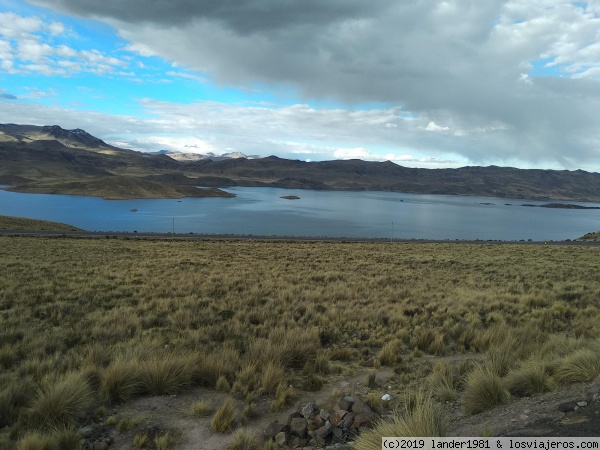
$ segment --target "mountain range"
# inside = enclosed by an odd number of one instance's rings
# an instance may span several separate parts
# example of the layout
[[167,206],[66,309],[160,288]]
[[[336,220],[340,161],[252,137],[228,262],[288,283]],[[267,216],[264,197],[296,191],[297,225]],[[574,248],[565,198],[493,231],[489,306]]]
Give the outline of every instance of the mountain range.
[[209,159],[215,161],[244,158],[247,159],[256,159],[261,158],[261,156],[255,155],[246,155],[240,152],[233,152],[217,155],[212,152],[209,152],[204,154],[191,152],[186,152],[165,150],[161,150],[156,152],[146,152],[151,155],[165,155],[175,160],[187,162]]
[[[66,130],[58,126],[43,126],[0,124],[0,184],[8,185],[7,189],[20,192],[55,193],[101,196],[105,198],[176,198],[188,196],[233,196],[218,188],[230,186],[261,186],[303,189],[368,190],[436,194],[472,195],[511,198],[583,201],[600,201],[600,174],[583,171],[524,169],[492,166],[484,167],[473,166],[454,169],[431,169],[407,168],[391,162],[377,162],[358,160],[342,160],[307,162],[270,156],[265,158],[249,157],[240,154],[210,155],[197,159],[175,156],[161,151],[152,154],[123,149],[110,145],[80,129]],[[196,189],[198,185],[209,189]]]

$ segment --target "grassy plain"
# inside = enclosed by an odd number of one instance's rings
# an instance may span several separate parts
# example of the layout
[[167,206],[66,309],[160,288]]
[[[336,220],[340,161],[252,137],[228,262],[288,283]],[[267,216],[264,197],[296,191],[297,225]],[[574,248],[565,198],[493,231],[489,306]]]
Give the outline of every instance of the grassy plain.
[[[600,373],[600,247],[574,246],[289,242],[150,241],[133,239],[91,239],[0,236],[0,423],[9,429],[0,438],[0,446],[26,449],[31,441],[64,442],[77,442],[72,433],[100,408],[148,394],[172,394],[192,386],[206,386],[245,400],[249,410],[258,397],[272,398],[272,410],[280,409],[299,390],[316,389],[334,373],[354,369],[368,357],[394,368],[399,382],[413,389],[426,388],[422,416],[432,409],[427,401],[462,399],[465,410],[473,415],[509,400],[511,396],[535,395],[566,383],[595,379]],[[216,410],[210,426],[217,431],[235,430],[242,411],[231,412],[231,400]],[[403,430],[415,419],[397,418]],[[380,440],[365,433],[363,445]],[[210,408],[202,404],[197,414],[211,414]],[[426,354],[444,358],[422,360]],[[435,431],[442,428],[434,417]]]

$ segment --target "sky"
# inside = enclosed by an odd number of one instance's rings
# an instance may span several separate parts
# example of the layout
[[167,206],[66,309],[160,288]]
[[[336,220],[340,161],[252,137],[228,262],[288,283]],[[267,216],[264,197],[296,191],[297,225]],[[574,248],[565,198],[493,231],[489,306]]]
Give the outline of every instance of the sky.
[[111,144],[140,151],[170,150],[221,154],[231,152],[314,161],[357,158],[376,161],[392,161],[403,166],[432,168],[493,165],[531,168],[600,171],[600,0],[577,2],[548,0],[129,0],[0,0],[0,122],[81,128]]

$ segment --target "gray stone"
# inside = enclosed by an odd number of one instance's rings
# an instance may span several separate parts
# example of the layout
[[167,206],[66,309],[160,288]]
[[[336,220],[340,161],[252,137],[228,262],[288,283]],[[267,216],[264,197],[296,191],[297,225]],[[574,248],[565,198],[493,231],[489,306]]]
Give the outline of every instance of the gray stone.
[[106,450],[110,447],[109,446],[106,442],[102,441],[95,443],[93,447],[93,450]]
[[302,418],[302,414],[296,411],[288,415],[287,424],[290,425],[291,421],[295,418]]
[[600,386],[593,386],[586,389],[586,398],[587,402],[597,401],[599,397],[600,399]]
[[578,401],[576,406],[583,407],[587,406],[587,401]]
[[343,410],[350,411],[353,405],[358,399],[354,397],[350,396],[344,396],[338,403],[339,409]]
[[352,425],[354,421],[354,419],[353,414],[348,414],[344,419],[341,424],[342,429],[345,430],[349,430]]
[[333,436],[335,440],[340,441],[342,440],[344,435],[344,431],[339,427],[333,427],[332,432]]
[[375,417],[376,415],[373,411],[367,404],[367,403],[360,399],[356,399],[352,406],[351,411],[355,413],[356,414],[362,414],[371,418]]
[[559,404],[558,407],[559,411],[564,412],[564,413],[576,410],[578,406],[576,402],[574,401],[569,401],[571,402],[567,402]]
[[290,423],[290,433],[301,438],[306,438],[308,429],[307,424],[307,420],[303,418],[293,418]]
[[315,415],[319,412],[319,408],[316,404],[312,402],[308,402],[302,407],[301,412],[302,415],[305,419],[310,420],[314,419]]
[[79,429],[79,434],[80,434],[84,437],[90,437],[92,433],[93,429],[91,426],[86,426]]
[[286,433],[282,431],[282,432],[277,433],[274,438],[276,443],[280,446],[282,446],[286,444],[288,440],[288,437]]
[[263,432],[264,437],[268,440],[273,438],[285,428],[285,425],[275,420],[275,421],[270,423],[265,429]]
[[315,431],[316,438],[322,441],[326,439],[329,435],[331,432],[332,427],[330,423],[327,420],[324,425]]
[[331,415],[332,414],[328,411],[324,409],[321,409],[319,414],[321,418],[325,421],[327,421],[330,419]]

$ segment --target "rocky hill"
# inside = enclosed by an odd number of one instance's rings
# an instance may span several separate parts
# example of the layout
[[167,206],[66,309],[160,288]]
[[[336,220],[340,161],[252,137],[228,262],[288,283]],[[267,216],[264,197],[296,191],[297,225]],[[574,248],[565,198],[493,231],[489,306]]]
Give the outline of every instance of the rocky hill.
[[[188,189],[174,193],[174,186],[186,187],[261,186],[302,189],[371,190],[429,194],[475,195],[510,198],[586,201],[600,202],[600,174],[582,171],[526,170],[507,167],[466,167],[455,169],[428,169],[406,168],[391,162],[376,162],[357,160],[343,160],[307,162],[276,157],[256,158],[235,154],[195,159],[184,157],[174,159],[167,153],[148,154],[114,147],[80,129],[65,130],[57,126],[34,126],[9,124],[0,126],[0,184],[9,184],[13,190],[24,192],[76,193],[83,195],[107,195],[112,198],[128,198],[153,196],[164,197],[207,194],[198,190]],[[116,189],[118,177],[136,178],[120,184],[129,184],[132,192]],[[96,189],[101,183],[106,183],[103,189]],[[210,194],[227,195],[214,190]]]

